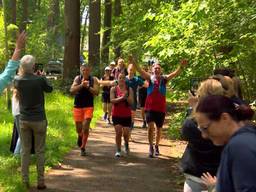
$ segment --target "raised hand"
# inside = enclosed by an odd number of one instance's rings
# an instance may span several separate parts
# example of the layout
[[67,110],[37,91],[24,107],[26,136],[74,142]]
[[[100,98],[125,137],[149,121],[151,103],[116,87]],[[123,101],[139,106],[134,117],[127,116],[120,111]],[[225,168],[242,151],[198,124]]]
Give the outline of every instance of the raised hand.
[[184,59],[180,60],[180,64],[183,68],[184,67],[188,65],[188,60],[187,59]]
[[20,49],[24,48],[24,47],[26,40],[26,34],[24,30],[22,33],[19,33],[16,41],[16,45],[15,49],[21,50]]

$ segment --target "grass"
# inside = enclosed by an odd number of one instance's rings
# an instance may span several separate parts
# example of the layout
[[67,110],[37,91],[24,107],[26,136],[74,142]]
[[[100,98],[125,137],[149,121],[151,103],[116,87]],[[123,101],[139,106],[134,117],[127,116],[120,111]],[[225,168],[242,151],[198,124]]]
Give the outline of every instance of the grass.
[[[48,121],[47,135],[46,146],[46,152],[45,156],[46,160],[46,169],[62,161],[64,155],[70,151],[75,146],[77,137],[73,120],[72,110],[73,106],[73,98],[65,95],[55,90],[52,94],[46,94],[46,113]],[[21,192],[26,191],[22,185],[21,179],[20,166],[20,158],[15,156],[9,151],[12,132],[13,124],[13,118],[10,111],[6,110],[6,103],[3,96],[0,99],[0,192],[4,191],[7,192]],[[100,97],[97,97],[95,101],[95,106],[94,117],[90,126],[94,129],[96,121],[101,115],[102,113]],[[36,183],[36,176],[37,178],[35,163],[35,158],[33,157],[31,162],[30,171],[30,179],[31,183]]]

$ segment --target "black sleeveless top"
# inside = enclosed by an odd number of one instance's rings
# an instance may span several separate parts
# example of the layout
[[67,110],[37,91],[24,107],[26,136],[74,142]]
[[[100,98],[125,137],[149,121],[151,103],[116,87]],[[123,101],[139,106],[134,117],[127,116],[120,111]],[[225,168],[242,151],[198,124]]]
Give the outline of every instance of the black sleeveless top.
[[[93,101],[94,97],[92,93],[90,92],[88,88],[83,87],[75,96],[74,105],[75,108],[79,108],[92,107],[94,106],[94,102]],[[93,87],[93,77],[89,76],[89,86],[92,87]],[[79,82],[77,83],[81,83],[83,78],[83,76],[81,75],[79,75]]]

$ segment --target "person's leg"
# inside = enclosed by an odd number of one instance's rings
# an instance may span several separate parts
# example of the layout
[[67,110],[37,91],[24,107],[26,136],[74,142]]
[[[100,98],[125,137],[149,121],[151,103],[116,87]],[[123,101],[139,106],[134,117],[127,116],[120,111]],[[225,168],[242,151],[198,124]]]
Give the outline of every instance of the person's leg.
[[107,120],[108,112],[107,103],[105,102],[103,102],[103,110],[104,114],[103,119],[106,120]]
[[74,108],[73,111],[73,116],[75,123],[77,135],[78,135],[77,142],[78,147],[80,147],[82,143],[82,139],[83,135],[82,128],[83,127],[82,123],[84,119],[84,109],[76,108]]
[[45,119],[44,121],[36,122],[31,123],[32,128],[33,130],[35,141],[35,151],[37,159],[37,164],[38,182],[38,188],[45,188],[44,177],[44,169],[45,157],[44,159],[45,149],[46,134],[47,128],[47,122]]
[[112,107],[112,103],[108,102],[107,104],[108,116],[108,123],[111,124],[111,120],[110,122],[111,117]]
[[143,123],[142,128],[146,128],[147,126],[146,122],[145,111],[144,107],[141,107],[141,114],[143,121]]
[[82,122],[75,122],[77,135],[78,135],[77,143],[78,147],[80,147],[82,143],[83,132],[82,131]]
[[123,134],[125,149],[125,153],[128,155],[130,151],[129,148],[129,141],[130,131],[130,127],[123,127]]
[[161,138],[162,132],[162,128],[164,123],[165,117],[165,113],[158,112],[155,114],[156,120],[155,118],[156,126],[156,141],[155,150],[155,154],[157,157],[160,153],[159,149],[159,145]]
[[84,120],[82,128],[83,129],[82,132],[82,138],[81,151],[81,155],[84,156],[85,154],[85,147],[86,147],[89,135],[89,131],[91,119],[87,119],[85,120]]
[[122,133],[123,135],[122,130],[122,126],[119,124],[118,124],[114,126],[116,135],[115,137],[116,145],[116,155],[114,156],[119,157],[120,157],[121,153],[121,145]]
[[20,134],[22,150],[21,151],[21,170],[22,178],[23,182],[27,185],[29,184],[29,169],[30,159],[30,155],[32,144],[32,131],[30,127],[29,126],[29,122],[25,121],[20,121]]
[[15,155],[19,155],[21,150],[20,134],[20,132],[19,119],[19,115],[16,115],[15,118],[15,125],[17,129],[18,135],[18,139],[15,147],[14,154]]

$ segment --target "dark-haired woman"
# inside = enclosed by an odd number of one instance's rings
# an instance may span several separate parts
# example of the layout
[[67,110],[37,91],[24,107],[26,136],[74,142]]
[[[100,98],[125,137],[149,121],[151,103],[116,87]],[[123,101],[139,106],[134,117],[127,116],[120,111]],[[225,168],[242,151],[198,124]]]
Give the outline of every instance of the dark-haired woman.
[[215,145],[225,145],[222,155],[219,169],[217,177],[217,192],[249,191],[247,192],[256,191],[256,168],[255,164],[256,160],[256,126],[245,122],[252,118],[254,113],[248,106],[242,105],[239,106],[235,105],[231,99],[224,96],[208,96],[200,101],[196,109],[196,118],[198,125],[203,137],[211,139]]
[[129,152],[129,129],[131,125],[132,120],[131,115],[132,115],[130,106],[133,102],[133,93],[132,89],[127,86],[126,85],[126,78],[124,73],[120,73],[118,77],[118,85],[115,85],[117,86],[111,88],[110,93],[110,100],[113,105],[112,108],[112,119],[116,134],[116,150],[115,157],[120,157],[121,155],[121,146],[122,134],[124,138],[125,148],[125,153],[128,154]]

